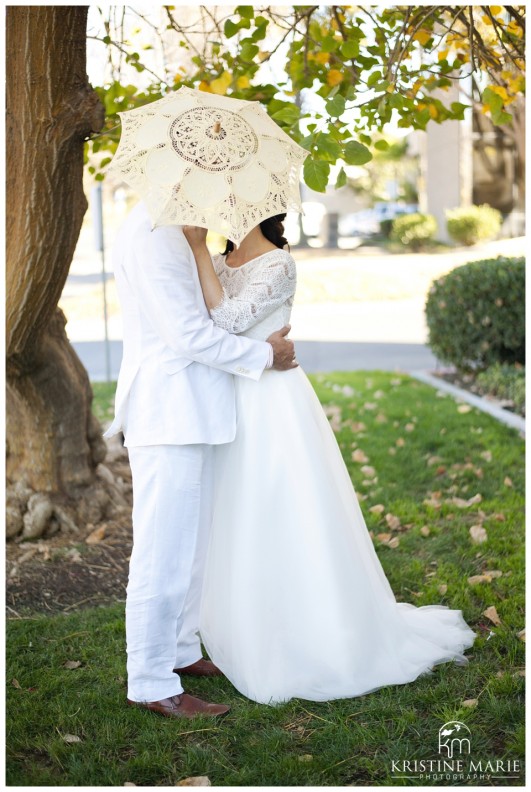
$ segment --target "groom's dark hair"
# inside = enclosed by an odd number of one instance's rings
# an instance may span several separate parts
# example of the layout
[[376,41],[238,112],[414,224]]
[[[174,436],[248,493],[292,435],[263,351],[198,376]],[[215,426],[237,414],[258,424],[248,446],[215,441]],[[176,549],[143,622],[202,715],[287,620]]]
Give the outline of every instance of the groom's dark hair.
[[[284,236],[284,227],[283,222],[287,215],[284,213],[266,219],[260,222],[260,227],[263,234],[267,239],[278,247],[283,248],[287,245],[289,250],[289,244],[287,240]],[[234,243],[228,238],[225,249],[222,255],[226,255],[234,249]]]

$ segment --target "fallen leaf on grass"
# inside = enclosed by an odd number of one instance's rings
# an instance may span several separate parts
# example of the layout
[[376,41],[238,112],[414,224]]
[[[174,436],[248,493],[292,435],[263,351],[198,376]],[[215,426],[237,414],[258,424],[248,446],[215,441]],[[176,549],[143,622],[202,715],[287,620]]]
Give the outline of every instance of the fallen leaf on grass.
[[502,622],[499,617],[495,606],[490,606],[484,611],[482,615],[483,615],[496,625],[500,626]]
[[189,777],[177,782],[176,786],[211,786],[211,780],[206,776],[198,776],[196,777]]
[[12,684],[15,688],[20,689],[22,689],[22,687],[16,678],[13,678],[12,680]]
[[132,787],[130,786],[135,786],[137,785],[133,782],[124,782],[123,786],[127,786]]
[[471,405],[466,404],[462,404],[458,406],[457,411],[462,414],[464,414],[469,413],[472,409]]
[[524,629],[517,633],[517,637],[522,641],[525,643],[525,629]]
[[81,661],[79,661],[67,660],[63,665],[64,668],[69,670],[78,668],[82,665]]
[[487,531],[480,525],[475,525],[470,527],[469,531],[473,544],[479,544],[485,542],[488,538]]
[[388,419],[387,418],[383,413],[378,413],[375,417],[375,421],[378,423],[383,423],[387,422]]
[[430,535],[430,530],[428,526],[426,525],[425,525],[420,528],[420,532],[422,536],[426,537]]
[[462,707],[472,708],[476,707],[478,704],[478,699],[467,699],[462,702]]
[[63,734],[65,735],[61,735],[63,740],[67,743],[79,743],[82,741],[80,737],[76,735],[68,734]]
[[400,526],[400,518],[395,515],[391,513],[386,513],[385,517],[388,527],[392,530],[397,530]]
[[480,455],[485,461],[490,462],[492,461],[492,453],[489,449],[485,451],[480,453]]
[[447,501],[460,508],[468,508],[471,506],[481,502],[482,500],[482,495],[478,493],[470,498],[466,500],[458,497],[454,497]]
[[406,430],[404,431],[410,432],[414,431],[415,427],[415,424],[413,423],[407,423],[404,428]]
[[495,519],[498,521],[502,522],[506,520],[505,515],[502,513],[498,513],[494,515],[494,519]]
[[470,585],[474,585],[486,582],[490,583],[492,580],[502,576],[503,572],[499,570],[487,570],[481,574],[469,577],[467,581]]
[[352,460],[356,462],[363,463],[365,463],[369,461],[369,459],[361,449],[356,449],[352,454]]
[[399,546],[399,538],[395,536],[395,537],[388,533],[382,533],[377,535],[377,537],[381,543],[393,549]]
[[424,505],[430,506],[436,509],[442,508],[441,507],[441,502],[438,498],[430,497],[432,498],[425,499],[423,502]]
[[509,478],[508,476],[504,478],[504,485],[508,487],[513,487],[513,483],[510,477]]
[[299,762],[305,763],[313,761],[313,755],[309,754],[305,754],[297,757]]
[[438,587],[438,592],[442,595],[446,594],[448,589],[448,588],[447,584],[440,584]]
[[436,475],[439,476],[444,474],[445,472],[446,474],[446,467],[441,465],[436,468]]
[[365,431],[366,427],[366,425],[362,422],[349,422],[349,427],[353,433]]
[[371,466],[365,465],[364,464],[361,468],[361,472],[366,476],[370,477],[374,477],[376,473],[375,468]]
[[385,506],[381,504],[377,504],[369,508],[369,512],[376,514],[381,514],[385,510]]
[[104,525],[95,529],[89,534],[85,540],[86,544],[96,544],[102,541],[105,535],[106,528]]
[[396,448],[392,447],[388,449],[388,453],[393,456],[396,455],[397,451]]
[[428,457],[427,461],[427,465],[429,466],[433,466],[433,465],[438,463],[443,462],[443,458],[439,456],[435,455]]
[[398,438],[395,443],[397,447],[401,447],[405,446],[405,440],[402,438]]
[[375,403],[367,402],[362,406],[367,410],[373,410],[377,408],[379,406]]

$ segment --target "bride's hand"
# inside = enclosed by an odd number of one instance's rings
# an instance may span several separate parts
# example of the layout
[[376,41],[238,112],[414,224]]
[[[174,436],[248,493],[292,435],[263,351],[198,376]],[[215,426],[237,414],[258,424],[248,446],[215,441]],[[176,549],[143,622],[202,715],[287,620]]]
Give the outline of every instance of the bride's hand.
[[184,234],[191,247],[201,247],[205,245],[208,231],[206,228],[188,225],[184,225],[182,228]]

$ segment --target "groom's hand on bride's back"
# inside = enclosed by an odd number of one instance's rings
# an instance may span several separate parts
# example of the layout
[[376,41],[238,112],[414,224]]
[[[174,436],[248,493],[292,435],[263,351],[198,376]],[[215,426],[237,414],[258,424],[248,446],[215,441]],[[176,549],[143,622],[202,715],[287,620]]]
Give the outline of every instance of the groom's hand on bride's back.
[[291,325],[287,325],[280,330],[275,332],[267,338],[267,342],[273,347],[273,363],[272,368],[282,371],[295,368],[299,365],[295,360],[295,352],[294,343],[286,337],[291,329]]

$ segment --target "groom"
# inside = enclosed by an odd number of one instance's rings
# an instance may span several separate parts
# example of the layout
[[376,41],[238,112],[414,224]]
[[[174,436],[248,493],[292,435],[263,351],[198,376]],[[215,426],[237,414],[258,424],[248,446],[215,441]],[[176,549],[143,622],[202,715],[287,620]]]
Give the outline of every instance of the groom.
[[133,208],[120,230],[113,248],[114,271],[123,317],[123,357],[116,391],[115,418],[105,437],[123,431],[130,461],[133,487],[133,547],[130,562],[125,612],[127,652],[128,703],[172,717],[219,716],[229,711],[228,706],[209,703],[185,693],[179,675],[212,676],[221,674],[214,664],[202,657],[198,626],[203,567],[212,513],[213,446],[233,441],[236,430],[235,397],[232,374],[258,380],[266,367],[286,370],[295,367],[293,343],[287,339],[289,325],[262,342],[227,333],[214,325],[205,306],[193,256],[180,226],[165,226],[153,229],[144,203]]

